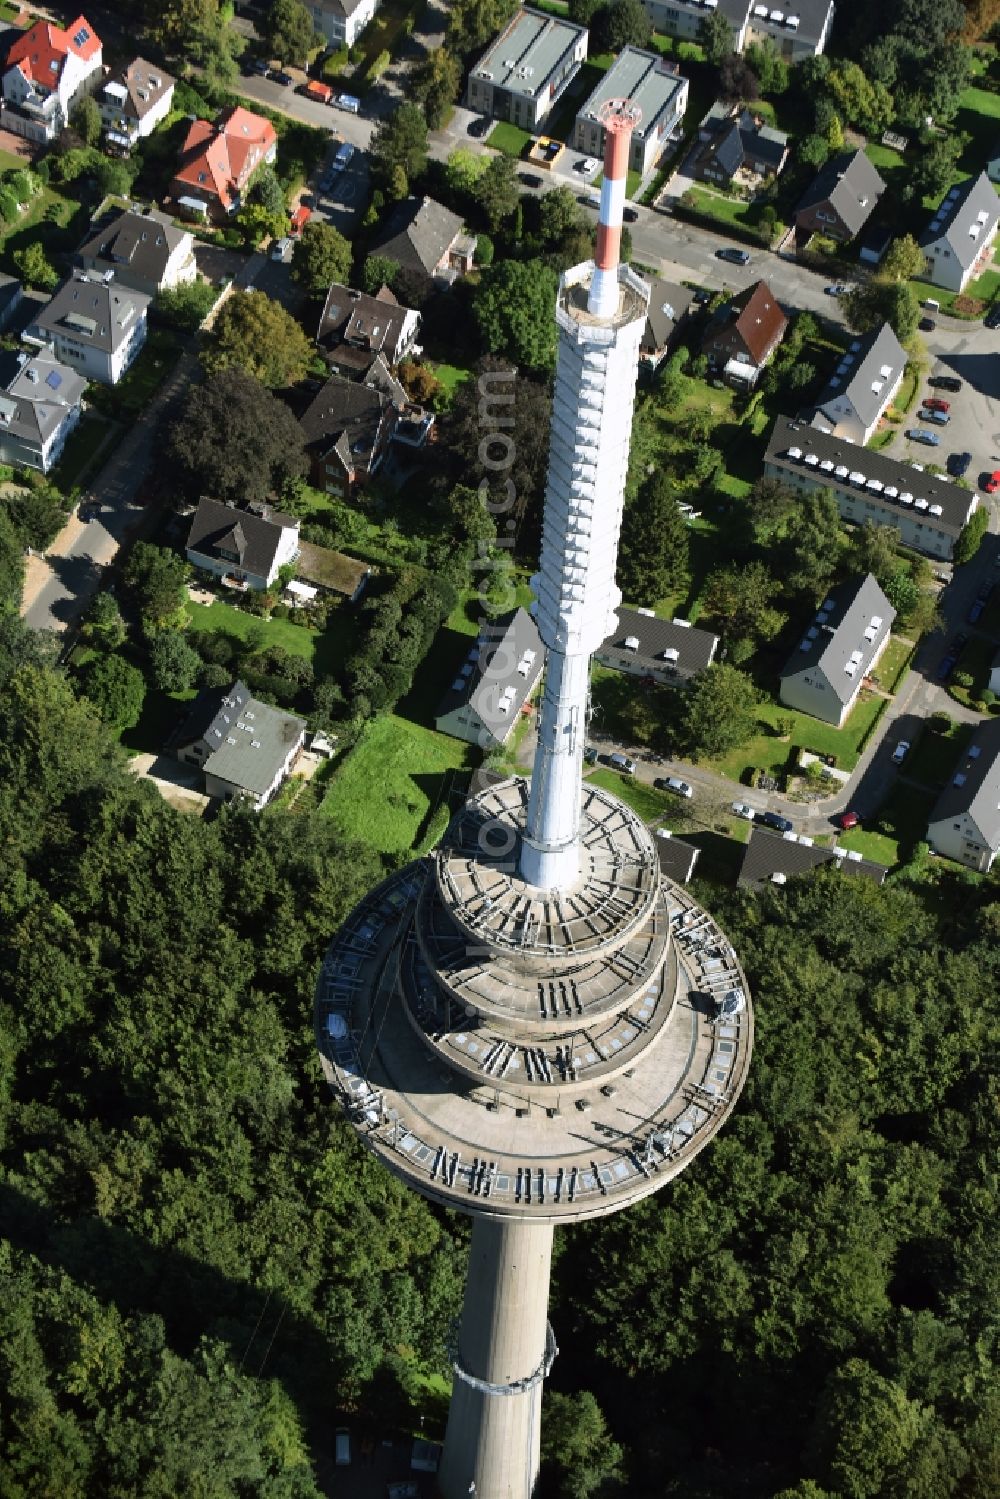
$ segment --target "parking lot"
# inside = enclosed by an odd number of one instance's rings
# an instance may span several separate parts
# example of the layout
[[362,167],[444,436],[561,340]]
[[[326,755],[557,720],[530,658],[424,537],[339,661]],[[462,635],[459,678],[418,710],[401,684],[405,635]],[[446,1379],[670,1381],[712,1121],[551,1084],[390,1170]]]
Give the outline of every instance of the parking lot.
[[[932,359],[919,388],[918,396],[891,446],[886,450],[887,456],[945,467],[950,454],[966,451],[973,457],[964,479],[973,487],[981,490],[981,480],[1000,466],[1000,424],[997,419],[997,401],[1000,397],[1000,332],[986,329],[981,322],[960,326],[949,320],[947,339],[954,347]],[[923,397],[936,396],[949,401],[949,422],[941,427],[917,420]],[[928,386],[927,377],[950,375],[963,381],[963,389],[958,394]],[[905,432],[917,428],[935,432],[941,439],[939,446],[929,446],[906,438]],[[932,335],[926,340],[931,347],[945,343]],[[938,326],[943,333],[943,318]]]

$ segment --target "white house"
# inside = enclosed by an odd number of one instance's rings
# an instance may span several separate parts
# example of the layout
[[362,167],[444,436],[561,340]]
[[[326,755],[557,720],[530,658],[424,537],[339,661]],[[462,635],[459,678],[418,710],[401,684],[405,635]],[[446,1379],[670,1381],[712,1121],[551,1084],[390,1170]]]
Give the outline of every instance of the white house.
[[940,796],[931,814],[927,832],[928,841],[938,853],[983,873],[989,871],[1000,849],[1000,719],[991,719],[978,726],[969,745],[959,760],[951,780]]
[[984,171],[978,177],[952,187],[946,195],[921,238],[920,245],[927,258],[927,279],[936,285],[955,292],[962,292],[969,282],[992,263],[994,240],[1000,215],[1000,197]]
[[174,225],[169,216],[152,210],[145,213],[123,211],[97,227],[92,237],[77,251],[84,270],[102,277],[110,270],[118,284],[152,297],[161,291],[193,282],[197,276],[193,237],[189,232]]
[[96,88],[102,77],[102,44],[88,21],[81,15],[64,30],[52,22],[40,20],[14,42],[8,53],[2,84],[3,101],[2,126],[34,142],[52,141],[68,123],[72,110],[82,97]]
[[281,568],[297,558],[299,550],[299,520],[264,506],[261,514],[239,509],[212,499],[202,498],[192,521],[186,549],[187,560],[195,566],[211,573],[239,589],[265,590],[274,582]]
[[328,42],[335,46],[352,46],[379,9],[379,0],[317,0],[307,0],[307,7],[316,28]]
[[1000,651],[998,651],[991,664],[991,669],[988,686],[991,691],[1000,695]]
[[676,65],[657,54],[626,45],[581,107],[576,118],[573,143],[576,149],[603,160],[605,131],[600,119],[600,108],[609,99],[627,98],[641,110],[640,119],[630,138],[628,168],[642,176],[646,175],[681,129],[688,99],[688,80],[681,76]]
[[138,142],[151,134],[171,110],[176,80],[162,68],[137,57],[107,81],[100,93],[98,102],[108,144],[122,152],[129,152]]
[[87,379],[110,385],[117,384],[145,344],[147,333],[147,313],[150,297],[119,284],[110,272],[102,276],[78,271],[62,284],[24,332],[24,342],[51,347],[57,359],[70,365]]
[[504,744],[510,736],[541,675],[545,652],[534,620],[522,607],[496,620],[484,622],[479,637],[435,712],[435,726],[439,731],[488,749],[494,749]]
[[68,438],[80,419],[86,382],[79,373],[54,359],[46,352],[30,357],[22,353],[0,352],[0,463],[48,473],[59,460]]
[[473,68],[469,77],[467,96],[469,107],[483,114],[515,125],[533,133],[540,128],[587,58],[588,30],[566,19],[523,8],[517,11]]
[[874,433],[882,416],[893,400],[902,381],[907,355],[889,324],[884,322],[882,327],[863,338],[854,340],[843,355],[819,397],[813,423],[822,430],[864,447]]
[[202,768],[207,795],[227,800],[237,798],[250,802],[258,810],[268,803],[289,773],[304,744],[306,724],[302,718],[254,699],[244,684],[238,680],[229,688],[202,690],[184,722],[172,734],[167,746],[182,763]]
[[854,706],[864,680],[874,668],[888,642],[896,613],[872,574],[849,581],[830,593],[807,628],[781,674],[779,695],[781,703],[841,728]]

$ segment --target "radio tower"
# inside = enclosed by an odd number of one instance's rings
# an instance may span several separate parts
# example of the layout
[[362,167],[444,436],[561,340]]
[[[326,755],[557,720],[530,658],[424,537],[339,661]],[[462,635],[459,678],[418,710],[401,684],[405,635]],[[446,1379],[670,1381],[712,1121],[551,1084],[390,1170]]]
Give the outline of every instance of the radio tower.
[[650,831],[628,805],[581,778],[591,654],[612,628],[619,597],[615,575],[639,349],[650,293],[645,283],[618,260],[629,143],[639,110],[623,99],[604,104],[605,156],[596,257],[562,276],[556,310],[559,334],[541,559],[536,579],[537,623],[549,653],[531,786],[516,776],[467,801],[436,851],[385,881],[354,911],[329,948],[317,989],[316,1028],[325,1073],[366,1145],[418,1192],[474,1217],[468,1280],[452,1352],[455,1381],[438,1481],[442,1499],[529,1499],[538,1473],[542,1384],[557,1350],[547,1314],[553,1228],[620,1210],[656,1190],[683,1170],[723,1123],[742,1088],[752,1045],[752,1017],[745,977],[728,939],[684,890],[661,877]]

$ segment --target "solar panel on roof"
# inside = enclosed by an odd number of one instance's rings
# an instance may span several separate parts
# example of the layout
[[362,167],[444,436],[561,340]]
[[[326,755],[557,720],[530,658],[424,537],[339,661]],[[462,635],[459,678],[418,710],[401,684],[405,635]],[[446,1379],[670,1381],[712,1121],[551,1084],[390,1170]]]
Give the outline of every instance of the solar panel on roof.
[[57,371],[50,371],[46,378],[45,382],[51,389],[56,390],[62,385],[62,375]]

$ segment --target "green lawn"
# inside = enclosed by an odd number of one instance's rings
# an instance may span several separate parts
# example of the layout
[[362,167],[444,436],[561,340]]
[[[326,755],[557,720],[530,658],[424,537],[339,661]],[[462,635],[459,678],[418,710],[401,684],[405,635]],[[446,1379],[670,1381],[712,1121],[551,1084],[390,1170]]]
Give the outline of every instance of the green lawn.
[[886,691],[894,693],[898,690],[905,675],[904,668],[910,657],[913,650],[912,643],[892,636],[875,669],[874,677],[878,684]]
[[391,714],[369,722],[358,743],[335,774],[321,808],[348,837],[353,837],[385,854],[423,852],[437,841],[449,821],[449,795],[459,774],[473,765],[474,747]]
[[487,145],[509,156],[520,158],[525,154],[532,140],[531,134],[507,122],[498,122],[485,141]]
[[278,646],[311,662],[317,675],[334,674],[353,647],[355,627],[355,615],[349,606],[344,605],[332,611],[327,627],[321,634],[284,619],[261,619],[222,601],[215,601],[209,606],[188,602],[186,608],[192,629],[223,632],[245,643],[251,643],[255,649]]
[[118,439],[125,434],[122,428],[117,430],[106,418],[96,413],[89,413],[84,415],[69,438],[60,460],[52,474],[53,480],[63,494],[69,494],[74,488],[83,486],[97,466],[96,457],[107,439],[116,438],[109,441],[101,460],[108,455]]
[[[988,685],[992,664],[997,652],[996,642],[978,635],[973,637],[962,652],[948,685],[948,694],[966,706],[970,706],[973,700],[977,699]],[[961,673],[970,673],[974,681],[971,690],[957,684],[956,679]]]
[[[718,759],[704,762],[711,768],[737,782],[749,767],[761,768],[773,775],[779,775],[787,765],[793,748],[800,747],[820,754],[836,756],[837,769],[852,770],[857,763],[863,743],[886,705],[886,700],[874,695],[866,697],[863,693],[843,728],[839,729],[776,702],[766,702],[757,709],[756,715],[760,730],[747,744]],[[794,724],[789,740],[779,738],[774,731],[779,718],[793,719]]]
[[433,374],[443,387],[446,395],[450,401],[459,385],[470,378],[471,373],[469,369],[445,362],[434,361],[431,365]]
[[936,794],[916,792],[912,787],[897,783],[875,818],[871,827],[854,829],[842,835],[839,841],[842,846],[858,851],[865,857],[891,868],[907,859],[916,843],[925,838],[928,819],[936,799]]
[[[89,221],[89,210],[72,197],[76,185],[68,184],[64,192],[47,185],[37,194],[17,222],[0,228],[0,268],[18,275],[12,253],[36,242],[40,244],[50,261],[75,249]],[[0,153],[0,168],[26,166],[26,162],[7,153]]]
[[659,791],[629,776],[607,769],[599,768],[589,772],[585,779],[617,796],[634,810],[646,821],[663,818],[678,808],[678,798],[672,794]]

